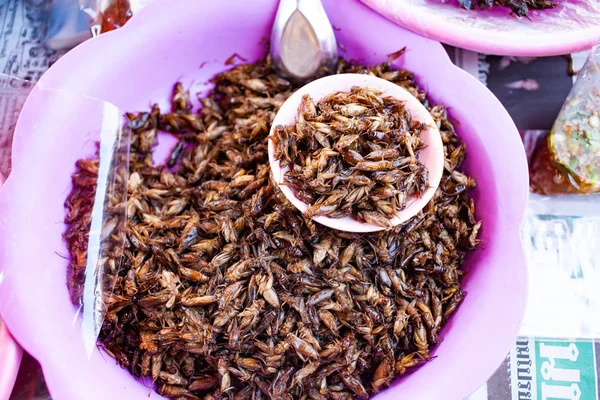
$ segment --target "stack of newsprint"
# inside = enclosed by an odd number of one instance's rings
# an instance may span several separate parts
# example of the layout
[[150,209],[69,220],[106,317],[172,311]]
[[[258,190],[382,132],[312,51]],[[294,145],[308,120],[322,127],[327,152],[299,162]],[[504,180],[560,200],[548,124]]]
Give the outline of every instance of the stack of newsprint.
[[[522,230],[522,238],[528,259],[529,271],[529,300],[521,333],[504,362],[487,383],[470,396],[468,400],[517,400],[542,399],[599,400],[597,350],[600,350],[600,278],[600,211],[600,196],[572,196],[550,197],[531,194]],[[478,78],[497,96],[510,113],[522,134],[526,149],[529,155],[550,128],[573,83],[573,73],[584,64],[586,53],[536,59],[489,56],[447,46],[447,51],[455,64]],[[62,26],[73,27],[72,23],[58,22],[45,4],[49,0],[0,0],[0,38],[2,42],[0,56],[0,134],[0,173],[6,174],[9,169],[7,153],[18,111],[31,86],[52,63],[62,55],[70,40],[77,32],[65,32]],[[19,398],[19,387],[12,398]],[[32,376],[32,381],[42,379]]]

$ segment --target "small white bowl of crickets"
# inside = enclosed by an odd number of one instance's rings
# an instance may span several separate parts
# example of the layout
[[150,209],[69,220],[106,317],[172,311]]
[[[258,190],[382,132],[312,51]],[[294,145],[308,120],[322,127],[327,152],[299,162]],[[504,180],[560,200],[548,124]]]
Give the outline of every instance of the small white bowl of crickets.
[[389,81],[367,74],[340,74],[318,79],[300,88],[281,107],[272,124],[268,148],[272,177],[288,200],[303,213],[304,217],[334,229],[350,232],[372,232],[390,229],[408,220],[424,208],[434,195],[442,176],[444,161],[443,146],[439,131],[427,109],[407,90]]

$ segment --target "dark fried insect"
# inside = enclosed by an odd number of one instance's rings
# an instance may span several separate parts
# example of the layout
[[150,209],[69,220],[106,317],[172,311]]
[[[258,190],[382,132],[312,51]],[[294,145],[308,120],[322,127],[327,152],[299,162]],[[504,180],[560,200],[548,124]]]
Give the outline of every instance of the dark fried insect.
[[[267,136],[275,113],[295,87],[273,73],[269,57],[257,63],[240,65],[213,78],[216,87],[196,113],[188,108],[188,96],[180,85],[175,88],[172,111],[163,115],[156,106],[150,112],[130,115],[132,129],[127,200],[112,197],[107,204],[126,207],[128,216],[121,241],[118,222],[108,218],[103,231],[108,245],[103,260],[103,301],[106,312],[98,344],[135,376],[151,377],[159,394],[176,399],[340,399],[365,398],[387,387],[393,379],[428,359],[441,329],[464,297],[460,282],[464,257],[476,248],[481,223],[476,220],[474,205],[466,190],[475,187],[474,180],[459,171],[466,152],[442,105],[432,106],[406,70],[392,70],[387,62],[370,68],[340,60],[337,73],[370,73],[404,86],[427,107],[440,130],[446,156],[446,171],[432,200],[416,217],[388,231],[362,235],[334,232],[302,216],[271,181],[267,158]],[[371,136],[362,140],[376,144],[368,153],[346,154],[350,168],[337,174],[335,198],[314,213],[351,197],[359,202],[366,188],[386,184],[371,191],[372,203],[387,209],[400,190],[393,186],[412,166],[408,163],[396,174],[396,154]],[[66,201],[68,228],[64,235],[69,251],[68,287],[74,304],[81,301],[86,264],[87,243],[98,171],[98,159],[78,161],[73,179],[73,188]],[[173,168],[153,164],[152,153],[158,128],[167,124],[171,133],[186,140],[172,159]],[[351,136],[338,140],[323,135],[311,144],[320,149],[329,140],[331,151],[352,150],[358,139]],[[374,209],[363,209],[364,218],[379,218]],[[305,178],[321,186],[316,174]]]
[[[307,94],[303,97],[295,124],[275,127],[272,139],[275,144],[275,157],[284,169],[288,168],[284,179],[304,200],[308,200],[309,207],[305,213],[305,217],[324,216],[339,218],[351,215],[360,220],[390,228],[389,220],[405,207],[412,196],[419,196],[427,189],[428,171],[416,156],[425,145],[419,136],[426,125],[413,120],[401,102],[374,89],[353,87],[350,92],[337,92],[325,97],[315,104]],[[384,200],[373,197],[373,193],[387,189],[395,193]],[[383,174],[388,178],[378,179]]]
[[559,4],[553,0],[458,0],[461,7],[468,9],[474,9],[478,7],[481,9],[488,9],[494,6],[497,6],[509,8],[511,12],[520,17],[527,17],[530,10],[536,10],[554,8]]

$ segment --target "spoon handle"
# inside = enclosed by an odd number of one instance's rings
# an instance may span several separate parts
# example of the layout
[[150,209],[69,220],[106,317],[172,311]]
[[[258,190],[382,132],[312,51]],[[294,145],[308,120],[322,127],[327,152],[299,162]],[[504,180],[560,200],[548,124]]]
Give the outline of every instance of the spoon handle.
[[296,82],[303,82],[333,72],[337,61],[337,44],[333,30],[320,0],[280,0],[279,6],[272,31],[270,51],[274,66],[280,74]]

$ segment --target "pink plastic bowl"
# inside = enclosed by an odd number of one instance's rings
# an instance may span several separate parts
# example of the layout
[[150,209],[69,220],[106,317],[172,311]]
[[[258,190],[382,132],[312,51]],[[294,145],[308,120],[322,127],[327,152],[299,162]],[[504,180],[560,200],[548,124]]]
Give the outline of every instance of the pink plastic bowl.
[[[306,84],[289,97],[281,107],[273,120],[270,135],[274,136],[274,127],[281,125],[286,126],[295,124],[301,102],[304,95],[308,94],[316,104],[323,98],[335,92],[349,92],[353,86],[367,87],[378,90],[385,96],[390,96],[402,102],[414,120],[424,123],[428,127],[420,134],[426,146],[419,154],[419,159],[428,169],[428,177],[429,187],[420,197],[414,196],[408,199],[408,206],[390,219],[390,223],[395,226],[409,219],[418,213],[433,197],[441,179],[444,167],[444,151],[440,133],[431,115],[423,105],[405,89],[389,81],[374,76],[362,74],[341,74],[324,77]],[[289,201],[303,213],[308,209],[309,205],[298,198],[291,186],[284,184],[286,174],[291,168],[282,168],[279,161],[275,159],[275,143],[269,139],[268,148],[269,160],[273,178]],[[357,220],[353,215],[342,218],[331,218],[323,216],[318,216],[313,219],[326,226],[343,231],[354,232],[373,232],[386,229],[378,225]]]
[[[325,0],[325,7],[332,23],[341,30],[336,32],[338,41],[346,47],[345,57],[372,63],[386,61],[386,55],[407,46],[406,54],[396,64],[416,71],[416,78],[431,94],[431,100],[448,105],[459,133],[469,148],[465,169],[477,178],[478,188],[474,192],[478,218],[483,219],[482,249],[468,257],[464,289],[469,293],[440,336],[443,340],[434,353],[436,358],[378,395],[376,399],[462,400],[486,381],[503,360],[515,338],[523,316],[526,294],[526,266],[519,233],[528,191],[527,162],[517,129],[497,99],[481,83],[451,64],[441,45],[398,27],[356,1],[346,1],[341,8],[337,0]],[[52,397],[61,400],[119,400],[159,398],[146,384],[137,381],[98,348],[87,358],[77,307],[70,303],[65,283],[66,249],[61,237],[65,228],[63,203],[71,187],[70,178],[76,159],[93,154],[93,140],[98,139],[99,119],[86,100],[38,89],[33,90],[20,115],[13,146],[13,171],[0,192],[0,263],[3,275],[0,291],[0,313],[20,344],[41,362]],[[217,72],[225,69],[224,62],[235,52],[248,60],[258,60],[265,52],[262,38],[268,37],[277,6],[277,0],[237,1],[158,0],[145,8],[123,28],[84,43],[60,59],[41,79],[42,87],[68,90],[111,102],[125,110],[146,110],[154,99],[167,106],[173,83],[179,79],[194,93],[209,88],[205,82]]]

